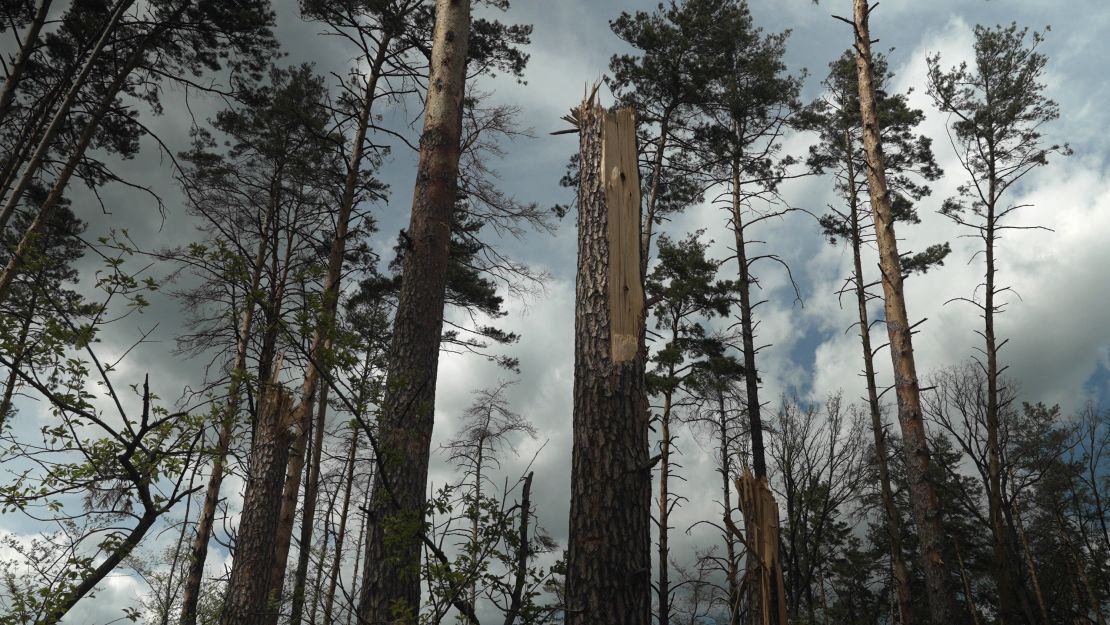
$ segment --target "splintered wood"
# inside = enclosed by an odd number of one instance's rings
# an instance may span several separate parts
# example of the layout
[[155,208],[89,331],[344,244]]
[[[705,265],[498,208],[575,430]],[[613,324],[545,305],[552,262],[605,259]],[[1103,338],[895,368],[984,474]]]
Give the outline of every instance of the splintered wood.
[[602,125],[601,180],[606,199],[609,249],[609,266],[608,283],[610,314],[611,357],[614,362],[630,361],[635,357],[639,346],[640,324],[644,302],[640,271],[640,187],[635,128],[635,115],[633,109],[623,109],[614,113],[606,111]]
[[783,575],[778,546],[779,536],[778,508],[766,480],[755,477],[745,469],[743,476],[737,479],[735,483],[739,495],[741,511],[743,515],[747,532],[746,542],[749,550],[747,568],[749,591],[755,613],[753,623],[760,625],[785,625],[787,621]]

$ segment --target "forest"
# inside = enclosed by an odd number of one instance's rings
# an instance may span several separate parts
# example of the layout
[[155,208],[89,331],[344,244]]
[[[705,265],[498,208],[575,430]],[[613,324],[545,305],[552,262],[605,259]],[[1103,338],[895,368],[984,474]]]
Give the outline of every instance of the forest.
[[3,0],[0,16],[0,625],[896,625],[1105,625],[1110,617],[1110,346],[1104,312],[1110,304],[1110,155],[1106,33],[1110,7],[1083,0],[1067,11],[1040,0],[938,0],[934,3],[800,0]]

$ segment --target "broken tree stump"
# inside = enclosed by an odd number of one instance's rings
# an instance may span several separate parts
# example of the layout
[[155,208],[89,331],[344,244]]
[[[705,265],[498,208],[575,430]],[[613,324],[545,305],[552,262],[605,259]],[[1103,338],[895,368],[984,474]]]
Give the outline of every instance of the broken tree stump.
[[645,355],[640,348],[644,301],[640,270],[640,193],[634,112],[629,109],[609,113],[590,97],[570,117],[578,127],[580,142],[580,182],[578,194],[578,260],[576,285],[572,476],[566,592],[567,625],[649,625],[651,621],[650,552],[651,467],[648,458],[648,411],[644,373]]

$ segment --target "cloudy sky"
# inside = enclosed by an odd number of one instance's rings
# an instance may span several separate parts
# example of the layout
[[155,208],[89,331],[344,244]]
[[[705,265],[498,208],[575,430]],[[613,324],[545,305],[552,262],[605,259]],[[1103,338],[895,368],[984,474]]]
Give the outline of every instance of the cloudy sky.
[[[920,131],[933,138],[937,157],[946,175],[919,206],[923,224],[900,230],[903,250],[949,240],[954,251],[944,268],[907,283],[908,308],[913,319],[929,318],[914,339],[920,373],[966,361],[973,353],[979,319],[968,305],[942,302],[970,294],[981,278],[981,266],[970,259],[975,245],[935,211],[963,180],[944,128],[946,119],[934,110],[924,92],[925,56],[939,52],[947,66],[969,56],[973,25],[1017,22],[1036,29],[1051,25],[1046,42],[1048,95],[1059,102],[1062,116],[1045,132],[1052,141],[1068,141],[1076,153],[1037,171],[1016,188],[1013,200],[1033,204],[1026,219],[1055,231],[1015,231],[1001,243],[1001,274],[1018,295],[999,321],[999,334],[1011,339],[1002,355],[1025,400],[1060,404],[1066,413],[1090,399],[1110,404],[1110,281],[1105,274],[1110,265],[1110,175],[1109,84],[1104,78],[1110,11],[1100,0],[1072,1],[1065,12],[1047,0],[891,0],[875,10],[872,26],[878,50],[888,51],[896,91],[914,89],[909,102],[929,114]],[[471,357],[447,355],[440,364],[434,447],[452,436],[474,391],[503,379],[519,380],[509,393],[514,407],[540,431],[537,440],[521,442],[519,460],[504,463],[505,475],[516,478],[537,450],[535,491],[543,527],[565,542],[569,497],[575,225],[570,215],[553,236],[539,233],[502,243],[517,258],[552,275],[544,294],[513,303],[503,325],[523,336],[509,351],[522,362],[518,377]],[[497,78],[482,86],[499,102],[520,107],[522,123],[537,136],[505,144],[506,158],[498,164],[504,188],[523,200],[549,205],[568,202],[571,192],[557,185],[568,155],[578,147],[573,136],[548,136],[565,125],[558,119],[580,100],[585,86],[605,74],[611,54],[626,51],[607,26],[621,11],[652,10],[655,3],[647,0],[516,0],[504,20],[535,25],[525,85]],[[851,264],[845,249],[826,244],[812,219],[799,214],[765,224],[758,237],[792,266],[804,300],[797,304],[784,274],[770,265],[757,268],[767,304],[759,308],[760,342],[772,345],[762,352],[763,397],[774,407],[783,393],[814,402],[842,389],[848,401],[863,395],[857,335],[845,331],[855,318],[854,305],[841,306],[835,293]],[[751,0],[756,23],[769,31],[791,30],[787,59],[793,72],[809,69],[803,99],[820,98],[820,79],[850,42],[849,28],[829,15],[851,13],[848,0]],[[152,151],[126,165],[132,178],[148,181],[164,192],[169,214],[164,221],[147,201],[115,189],[106,195],[113,214],[99,217],[91,206],[84,214],[94,235],[125,224],[135,239],[153,247],[187,242],[195,236],[167,167]],[[158,324],[154,340],[129,356],[119,376],[149,374],[161,397],[180,396],[182,380],[199,380],[201,365],[168,355],[180,316],[174,301],[157,301],[139,323],[146,330]],[[685,482],[679,486],[688,500],[673,518],[676,556],[710,544],[714,537],[686,527],[715,513],[713,456],[690,432],[679,433]],[[321,72],[345,69],[351,53],[297,19],[294,2],[279,0],[279,35],[291,62],[314,61]],[[415,159],[409,151],[396,150],[383,171],[393,195],[380,214],[382,228],[374,245],[388,258],[397,229],[407,222]],[[120,574],[66,622],[98,624],[120,617],[120,606],[134,602],[144,585],[134,577]],[[704,227],[718,258],[729,256],[724,214],[706,203],[667,223],[665,231],[676,236]],[[819,213],[834,200],[828,178],[810,177],[786,183],[782,194],[790,204]],[[183,148],[191,120],[180,91],[165,94],[166,114],[151,123],[159,133]],[[136,328],[119,328],[106,335],[105,351],[120,349],[135,338]],[[38,529],[21,519],[0,516],[0,531],[26,536]],[[434,453],[431,480],[438,485],[453,479],[443,453]],[[803,156],[815,137],[801,134],[785,140],[786,152]],[[204,118],[220,104],[190,97],[193,114]],[[41,425],[30,418],[18,426],[32,433]],[[234,483],[224,487],[235,506]],[[413,119],[419,111],[394,111]]]

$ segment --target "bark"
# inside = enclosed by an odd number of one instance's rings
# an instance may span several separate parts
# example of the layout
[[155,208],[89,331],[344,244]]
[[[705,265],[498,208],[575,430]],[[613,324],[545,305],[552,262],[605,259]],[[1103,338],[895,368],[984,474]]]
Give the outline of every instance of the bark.
[[[355,459],[357,454],[358,440],[358,427],[352,427],[351,438],[347,459],[343,501],[340,512],[339,524],[335,541],[335,551],[329,575],[328,588],[324,605],[322,625],[331,625],[334,602],[346,535],[347,524],[354,478]],[[358,570],[357,561],[354,570]]]
[[885,321],[888,333],[900,422],[904,445],[911,502],[920,539],[920,549],[931,623],[935,625],[950,625],[955,615],[955,592],[944,557],[944,532],[923,418],[909,323],[903,289],[903,282],[880,135],[876,102],[869,22],[870,9],[866,0],[854,0],[854,14],[856,61],[867,175],[878,243],[884,295]]
[[298,561],[293,585],[290,623],[296,625],[300,623],[303,616],[305,590],[318,495],[327,404],[328,386],[326,385],[321,389],[318,410],[314,427],[314,437],[308,479],[305,486],[299,542]]
[[509,608],[505,613],[504,625],[516,625],[523,609],[524,591],[528,570],[528,560],[530,555],[529,538],[529,524],[531,513],[531,487],[534,474],[530,472],[525,478],[522,490],[522,495],[520,507],[521,513],[518,536],[518,545],[516,555],[513,590],[510,596]]
[[742,343],[747,410],[749,418],[753,471],[756,478],[767,478],[765,448],[759,396],[759,377],[756,365],[756,350],[754,340],[753,304],[751,300],[752,279],[750,273],[750,265],[746,255],[740,189],[740,174],[739,163],[733,163],[732,170],[731,222],[734,235],[738,265]]
[[593,102],[585,102],[578,110],[581,173],[578,200],[578,259],[576,295],[571,502],[566,582],[566,621],[568,625],[646,625],[651,622],[650,549],[651,466],[647,457],[648,415],[644,374],[645,354],[639,343],[642,325],[643,290],[639,275],[639,186],[635,145],[635,117],[629,109],[612,115]]
[[[661,418],[660,467],[658,510],[658,557],[657,566],[658,570],[657,589],[658,619],[659,625],[669,625],[670,618],[669,549],[669,518],[670,504],[669,483],[671,439],[670,427],[672,406],[672,392],[665,392],[663,413]],[[670,374],[672,380],[674,375],[674,367],[672,364]]]
[[850,188],[849,206],[854,279],[859,317],[860,331],[868,403],[874,440],[876,465],[880,479],[881,495],[885,516],[898,609],[901,625],[910,625],[914,619],[909,609],[910,601],[909,577],[901,540],[901,519],[894,500],[887,462],[888,452],[874,366],[874,354],[870,339],[870,321],[867,308],[868,298],[862,264],[862,236],[859,218],[860,202],[857,191],[854,152],[850,133],[845,131],[845,152],[848,156],[845,160]]
[[289,393],[271,381],[260,403],[254,442],[251,452],[249,473],[235,546],[234,559],[219,625],[264,625],[277,617],[276,597],[270,597],[270,579],[282,493],[292,434],[292,399]]
[[[386,392],[379,419],[381,470],[375,474],[375,494],[371,501],[364,580],[359,599],[359,614],[362,624],[414,623],[420,603],[420,567],[421,539],[431,438],[434,421],[434,404],[451,234],[451,218],[456,199],[466,61],[471,17],[471,0],[437,0],[434,36],[420,150],[408,237],[412,245],[405,251],[387,373]],[[392,533],[386,547],[386,526]]]
[[231,369],[231,380],[213,458],[213,466],[206,489],[204,502],[190,551],[190,563],[183,591],[181,625],[195,625],[197,618],[197,608],[205,563],[225,468],[225,464],[239,408],[242,383],[245,378],[250,335],[253,327],[255,296],[259,288],[267,250],[267,237],[274,220],[276,209],[275,201],[271,203],[261,229],[258,247],[252,268],[251,282],[245,299],[242,320],[238,332],[235,361]]

